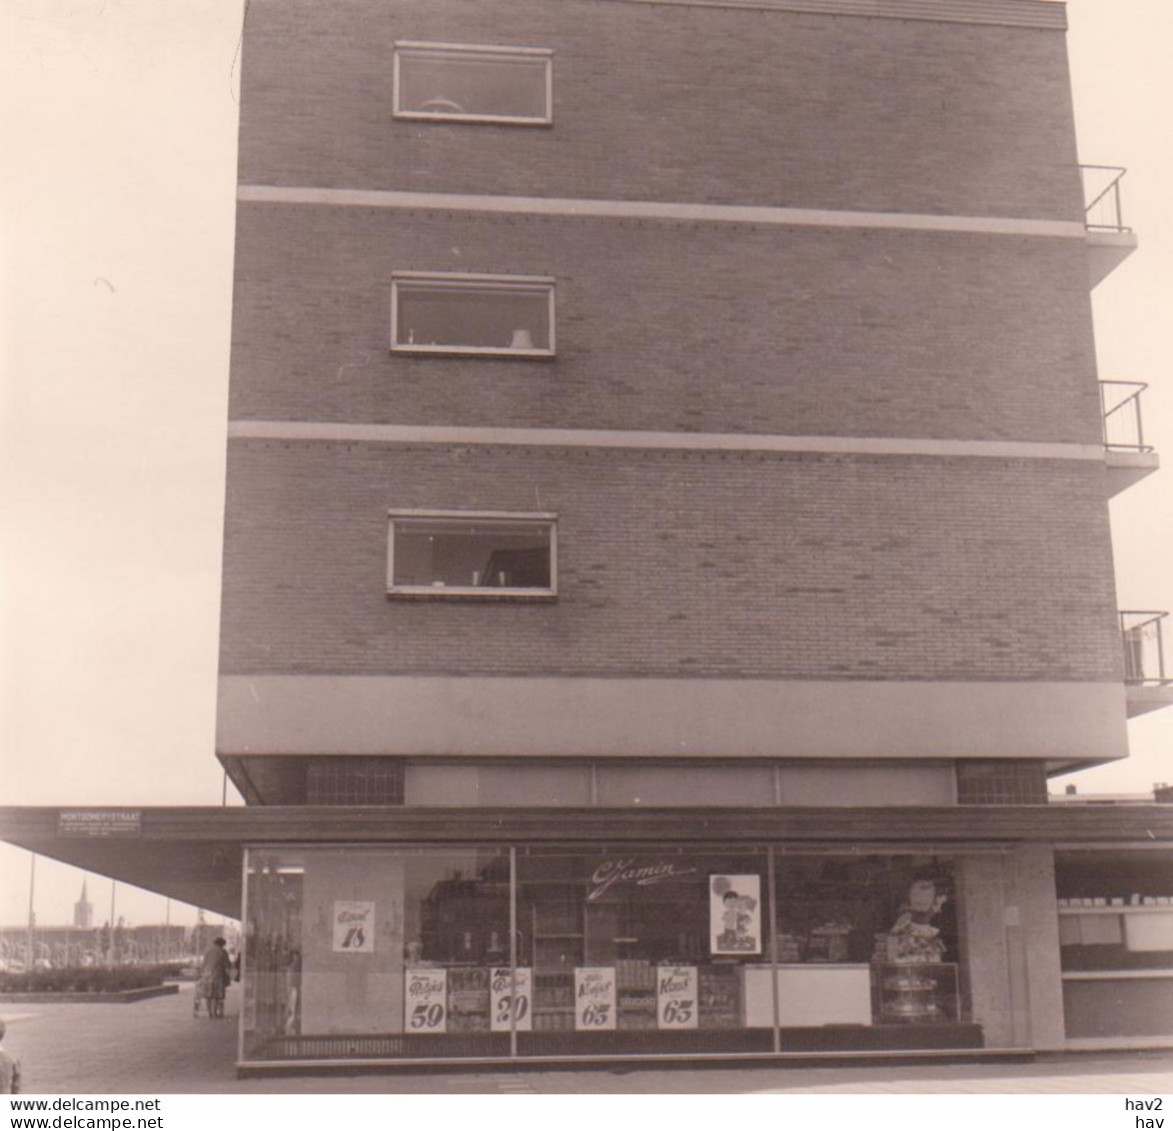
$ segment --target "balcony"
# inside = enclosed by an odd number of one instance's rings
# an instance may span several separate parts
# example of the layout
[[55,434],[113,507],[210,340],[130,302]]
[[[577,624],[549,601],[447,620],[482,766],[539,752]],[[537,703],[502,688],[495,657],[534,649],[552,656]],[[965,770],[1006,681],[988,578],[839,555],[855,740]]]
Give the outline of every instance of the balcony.
[[1159,469],[1159,459],[1151,445],[1145,443],[1140,397],[1148,385],[1140,382],[1100,381],[1103,444],[1105,449],[1110,494],[1115,495]]
[[1123,222],[1120,182],[1126,172],[1124,168],[1114,166],[1080,165],[1085,207],[1090,287],[1094,287],[1137,248],[1136,235]]
[[1119,614],[1124,651],[1125,680],[1127,715],[1131,718],[1173,704],[1173,679],[1169,676],[1164,657],[1162,623],[1169,613],[1162,611],[1121,610]]

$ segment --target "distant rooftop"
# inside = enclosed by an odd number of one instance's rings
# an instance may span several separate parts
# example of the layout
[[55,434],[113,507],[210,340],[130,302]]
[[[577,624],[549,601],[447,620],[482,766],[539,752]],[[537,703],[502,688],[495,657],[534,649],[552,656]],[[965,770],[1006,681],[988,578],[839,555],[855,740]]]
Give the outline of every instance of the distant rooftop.
[[1162,782],[1154,785],[1152,791],[1141,793],[1079,793],[1075,785],[1067,785],[1063,793],[1048,795],[1049,803],[1095,805],[1150,805],[1155,803],[1173,804],[1173,785]]

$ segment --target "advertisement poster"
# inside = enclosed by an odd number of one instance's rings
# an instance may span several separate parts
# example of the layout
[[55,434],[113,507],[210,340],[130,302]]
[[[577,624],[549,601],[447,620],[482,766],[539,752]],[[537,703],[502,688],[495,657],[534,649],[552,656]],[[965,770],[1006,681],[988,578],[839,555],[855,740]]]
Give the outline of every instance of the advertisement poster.
[[405,972],[405,992],[404,996],[405,1028],[408,1032],[447,1033],[447,970],[440,968],[407,968]]
[[730,954],[759,954],[762,950],[760,880],[759,875],[715,875],[710,877],[710,933],[711,953],[715,955]]
[[509,1032],[513,1022],[517,1031],[532,1032],[532,972],[530,968],[516,968],[515,977],[511,982],[511,972],[508,967],[491,969],[491,1032]]
[[358,901],[336,901],[334,903],[333,930],[333,951],[345,953],[374,953],[374,921],[375,903]]
[[696,966],[658,966],[657,971],[657,1026],[662,1029],[696,1029],[698,1025],[698,972]]
[[458,966],[447,970],[447,1033],[487,1032],[490,1027],[490,970],[482,967]]
[[575,967],[575,1029],[581,1031],[607,1031],[616,1029],[617,1009],[617,996],[616,973],[614,967]]

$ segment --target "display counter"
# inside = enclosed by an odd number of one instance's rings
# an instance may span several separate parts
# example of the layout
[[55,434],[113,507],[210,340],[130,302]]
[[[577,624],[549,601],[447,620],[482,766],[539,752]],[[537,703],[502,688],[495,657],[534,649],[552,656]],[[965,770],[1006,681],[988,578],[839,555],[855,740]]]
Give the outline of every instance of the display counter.
[[771,969],[775,972],[777,982],[778,1022],[781,1027],[802,1027],[835,1024],[871,1025],[872,1021],[871,986],[871,970],[868,964],[780,964],[772,968],[767,965],[748,966],[744,969],[746,1027],[772,1027],[774,1023],[774,1003],[771,985]]

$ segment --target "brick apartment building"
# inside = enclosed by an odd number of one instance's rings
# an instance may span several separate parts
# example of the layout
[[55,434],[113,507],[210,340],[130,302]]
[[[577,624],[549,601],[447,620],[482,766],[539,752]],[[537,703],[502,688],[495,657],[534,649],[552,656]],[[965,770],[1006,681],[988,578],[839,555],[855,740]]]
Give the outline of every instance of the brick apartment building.
[[245,22],[217,753],[248,807],[121,814],[114,836],[60,828],[55,811],[7,811],[7,838],[244,918],[246,938],[240,1064],[694,1055],[1059,1049],[1173,1041],[1173,809],[1047,804],[1047,777],[1127,756],[1126,718],[1171,700],[1155,657],[1161,620],[1116,609],[1108,499],[1157,465],[1136,434],[1136,390],[1097,382],[1089,289],[1133,249],[1110,170],[1081,170],[1076,151],[1061,3],[1012,0],[252,0]]

